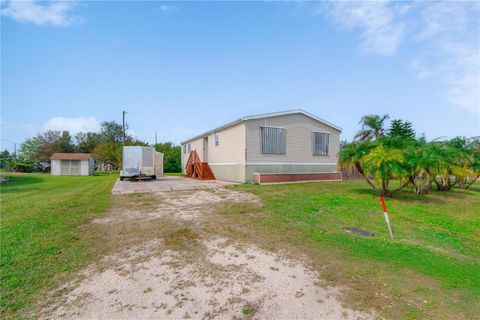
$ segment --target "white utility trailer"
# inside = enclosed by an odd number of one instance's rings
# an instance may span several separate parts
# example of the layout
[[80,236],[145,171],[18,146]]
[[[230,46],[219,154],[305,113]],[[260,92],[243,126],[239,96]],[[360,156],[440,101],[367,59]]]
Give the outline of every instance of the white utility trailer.
[[155,151],[153,147],[133,146],[123,146],[123,164],[122,169],[120,172],[120,180],[124,180],[124,178],[140,178],[149,177],[153,179],[163,176],[163,154]]

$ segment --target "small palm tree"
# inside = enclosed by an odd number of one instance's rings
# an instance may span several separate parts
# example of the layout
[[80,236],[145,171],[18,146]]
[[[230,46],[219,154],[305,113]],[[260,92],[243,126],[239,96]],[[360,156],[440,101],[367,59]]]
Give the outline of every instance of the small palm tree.
[[466,148],[464,148],[464,142],[462,138],[455,138],[447,142],[435,142],[431,144],[434,149],[434,152],[440,156],[440,160],[435,163],[432,174],[434,183],[435,183],[439,191],[449,191],[465,177],[469,175],[470,172],[468,168],[472,157]]
[[385,137],[374,142],[370,141],[359,141],[348,144],[341,149],[339,153],[339,164],[342,169],[350,170],[352,167],[356,167],[365,180],[376,193],[390,197],[397,191],[409,184],[409,180],[402,182],[400,188],[393,190],[389,189],[390,179],[406,177],[407,175],[402,166],[404,159],[404,153],[400,148],[388,145],[393,145],[390,138]]
[[359,141],[350,143],[343,146],[339,153],[339,160],[338,160],[340,168],[341,168],[349,172],[354,166],[370,186],[376,191],[376,187],[370,179],[368,175],[365,175],[364,169],[362,163],[363,158],[372,150],[374,146],[372,142],[368,141]]
[[433,143],[427,143],[424,138],[418,140],[415,144],[405,148],[405,160],[404,167],[410,173],[408,178],[414,188],[414,192],[418,194],[425,194],[429,192],[434,179],[433,174],[435,166],[443,161],[442,157],[438,154],[432,144]]
[[359,124],[362,124],[362,129],[355,135],[354,140],[373,140],[377,138],[381,137],[385,135],[385,131],[384,124],[387,119],[390,117],[386,114],[382,116],[378,115],[369,115],[363,116]]
[[410,183],[408,179],[401,184],[399,188],[392,190],[388,187],[391,180],[392,179],[406,176],[403,164],[405,157],[404,153],[401,149],[395,148],[388,148],[381,144],[379,144],[367,155],[362,159],[366,175],[372,175],[381,187],[381,195],[389,197],[392,197],[394,193],[402,189]]

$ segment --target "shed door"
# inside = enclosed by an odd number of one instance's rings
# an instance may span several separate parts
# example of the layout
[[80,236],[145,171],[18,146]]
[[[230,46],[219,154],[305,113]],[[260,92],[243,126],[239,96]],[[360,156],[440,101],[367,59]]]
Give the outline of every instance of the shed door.
[[79,160],[71,160],[70,162],[71,166],[70,169],[71,175],[81,175],[81,161]]
[[80,175],[81,173],[81,161],[79,160],[61,160],[61,175]]

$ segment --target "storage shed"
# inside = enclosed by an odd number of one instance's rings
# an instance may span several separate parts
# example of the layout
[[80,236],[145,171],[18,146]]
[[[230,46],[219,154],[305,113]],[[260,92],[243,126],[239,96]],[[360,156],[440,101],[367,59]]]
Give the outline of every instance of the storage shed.
[[51,161],[51,175],[56,175],[86,176],[94,174],[94,162],[93,158],[91,154],[79,153],[55,153],[50,157]]

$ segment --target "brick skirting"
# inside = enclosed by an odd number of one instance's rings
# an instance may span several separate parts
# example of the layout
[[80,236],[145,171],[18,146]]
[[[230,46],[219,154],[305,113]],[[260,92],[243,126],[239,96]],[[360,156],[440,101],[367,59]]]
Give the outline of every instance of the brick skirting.
[[336,173],[287,173],[283,174],[275,173],[253,173],[253,181],[256,183],[276,183],[291,182],[314,181],[342,180],[342,172]]

